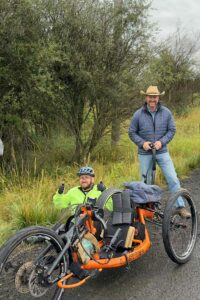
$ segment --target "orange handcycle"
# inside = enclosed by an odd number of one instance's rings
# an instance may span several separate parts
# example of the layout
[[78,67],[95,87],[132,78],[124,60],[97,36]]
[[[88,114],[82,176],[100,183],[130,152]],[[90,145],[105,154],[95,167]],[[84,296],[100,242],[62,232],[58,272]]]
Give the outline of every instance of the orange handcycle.
[[[115,188],[111,188],[104,191],[98,199],[89,199],[87,203],[78,206],[73,217],[65,223],[60,224],[53,229],[36,226],[23,229],[8,240],[0,249],[0,299],[49,299],[56,300],[60,299],[64,290],[79,287],[103,270],[109,268],[115,268],[127,265],[144,255],[152,247],[146,221],[153,222],[162,228],[162,235],[165,249],[169,257],[177,264],[184,264],[189,260],[193,252],[197,235],[197,214],[195,205],[188,191],[183,189],[177,192],[168,202],[164,211],[161,210],[158,202],[137,203],[137,199],[133,204],[130,200],[130,195],[125,191]],[[191,212],[191,218],[185,219],[179,216],[176,206],[176,201],[179,196],[183,198],[186,208]],[[112,213],[106,210],[106,204],[111,198],[113,202],[113,208]]]

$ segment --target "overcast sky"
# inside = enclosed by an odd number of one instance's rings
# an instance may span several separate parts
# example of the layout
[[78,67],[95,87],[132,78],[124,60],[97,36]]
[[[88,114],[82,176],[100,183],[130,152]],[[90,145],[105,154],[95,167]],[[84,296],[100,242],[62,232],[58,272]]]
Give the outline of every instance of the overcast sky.
[[162,39],[168,36],[168,34],[172,33],[177,29],[177,25],[181,25],[181,28],[183,28],[190,34],[200,32],[200,0],[152,0],[152,5],[153,11],[151,12],[152,18],[155,22],[157,22],[160,29],[160,33],[159,34]]

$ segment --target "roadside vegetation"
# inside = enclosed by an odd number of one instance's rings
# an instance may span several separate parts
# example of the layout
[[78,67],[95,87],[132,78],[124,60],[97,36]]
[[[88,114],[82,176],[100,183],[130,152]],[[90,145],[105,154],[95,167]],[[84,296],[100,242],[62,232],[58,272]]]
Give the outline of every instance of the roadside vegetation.
[[[59,212],[53,208],[52,197],[60,183],[64,182],[66,190],[77,184],[77,180],[76,173],[78,168],[78,164],[67,164],[66,162],[59,166],[53,158],[55,152],[55,157],[59,156],[59,150],[55,144],[55,149],[51,148],[52,153],[49,157],[51,165],[51,170],[43,169],[38,170],[37,161],[35,161],[35,176],[33,173],[25,172],[20,176],[15,169],[11,170],[9,177],[2,173],[0,176],[1,189],[0,204],[0,243],[17,230],[24,227],[36,224],[42,224],[46,226],[51,226],[59,217]],[[110,135],[108,133],[95,150],[94,156],[89,163],[95,168],[97,182],[103,180],[107,187],[121,187],[125,181],[139,180],[139,164],[137,158],[137,149],[129,139],[127,133],[129,121],[127,121],[123,124],[121,140],[117,147],[113,151],[109,143],[110,139]],[[171,155],[173,160],[179,177],[184,178],[189,175],[190,171],[200,166],[200,108],[196,107],[187,111],[187,115],[176,117],[177,132],[175,137],[169,146]],[[164,187],[165,183],[161,173],[158,169],[156,181],[157,184]],[[62,134],[60,134],[59,138],[62,140]],[[62,156],[62,146],[60,150]]]
[[[190,170],[200,165],[200,68],[197,60],[200,47],[200,34],[187,35],[181,26],[165,40],[159,40],[156,27],[152,22],[150,16],[152,12],[150,0],[34,0],[0,0],[0,137],[4,144],[4,155],[0,159],[0,243],[16,230],[34,224],[52,225],[58,218],[58,212],[52,207],[52,196],[62,181],[67,189],[77,184],[76,172],[80,165],[91,165],[96,169],[97,181],[103,180],[107,187],[116,186],[120,188],[124,181],[139,180],[139,167],[136,148],[128,138],[127,131],[133,113],[144,100],[139,93],[150,85],[157,85],[160,91],[165,90],[164,104],[171,109],[176,116],[177,128],[176,138],[170,143],[170,149],[179,177],[188,176]],[[157,184],[164,186],[163,176],[157,171]]]

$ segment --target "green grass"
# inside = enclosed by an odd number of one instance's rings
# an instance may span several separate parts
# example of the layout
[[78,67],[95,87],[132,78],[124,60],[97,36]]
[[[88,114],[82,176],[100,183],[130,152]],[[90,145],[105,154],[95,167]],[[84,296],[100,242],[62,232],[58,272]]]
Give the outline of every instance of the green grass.
[[188,115],[184,117],[179,118],[176,120],[177,132],[175,137],[170,144],[170,152],[172,156],[178,175],[181,177],[188,175],[188,172],[196,167],[200,166],[200,108],[194,108]]
[[17,229],[37,224],[49,225],[55,222],[57,218],[58,212],[53,208],[50,195],[53,195],[55,187],[52,179],[45,176],[41,173],[41,178],[32,182],[31,185],[27,180],[27,183],[15,186],[10,186],[10,188],[6,188],[0,199],[0,222],[1,240],[5,238],[8,234],[13,232]]
[[[37,224],[48,226],[56,222],[59,212],[55,210],[52,204],[52,197],[61,182],[65,183],[66,190],[78,184],[76,174],[78,167],[76,164],[72,165],[67,165],[68,155],[72,155],[72,143],[71,139],[65,141],[62,135],[54,137],[53,142],[46,145],[46,152],[36,158],[34,162],[34,170],[23,170],[23,176],[20,177],[16,169],[11,170],[9,177],[4,170],[0,175],[0,184],[2,191],[0,198],[0,244],[4,241],[17,230],[24,227]],[[92,157],[92,161],[87,163],[93,166],[96,172],[96,182],[103,180],[107,187],[122,187],[124,182],[134,180],[139,180],[139,165],[137,157],[137,148],[129,139],[127,133],[129,121],[123,124],[121,140],[118,146],[113,150],[110,145],[110,136],[108,135],[100,142]],[[189,175],[190,171],[195,168],[200,166],[200,108],[194,108],[187,116],[176,118],[177,132],[175,137],[169,146],[170,153],[175,165],[179,178],[183,178]],[[157,184],[162,186],[165,184],[164,179],[159,169],[158,170],[156,180]],[[42,167],[46,166],[44,172],[40,165],[43,160]],[[61,150],[59,153],[59,143],[61,143]],[[69,149],[65,153],[65,148]]]

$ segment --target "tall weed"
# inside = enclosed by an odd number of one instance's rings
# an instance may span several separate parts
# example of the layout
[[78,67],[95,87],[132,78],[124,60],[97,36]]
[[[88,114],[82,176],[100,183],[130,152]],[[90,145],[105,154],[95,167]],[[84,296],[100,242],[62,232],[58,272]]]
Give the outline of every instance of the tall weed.
[[[72,156],[73,140],[64,141],[62,133],[62,137],[57,135],[53,142],[49,144],[50,149],[40,156],[34,158],[34,168],[28,170],[24,169],[21,177],[16,168],[11,169],[9,173],[3,169],[0,175],[0,187],[2,191],[0,198],[0,244],[8,238],[12,233],[21,228],[32,225],[39,224],[47,226],[55,223],[58,217],[59,213],[53,206],[52,201],[52,197],[61,183],[65,183],[66,190],[78,184],[76,173],[79,166],[75,164],[70,165],[67,163],[68,159],[68,152]],[[119,145],[114,150],[110,145],[110,135],[105,136],[96,148],[94,153],[88,163],[94,167],[96,174],[96,182],[103,180],[107,187],[121,187],[125,181],[139,180],[139,165],[136,146],[129,140],[127,133],[129,121],[123,124],[122,135]],[[179,177],[182,178],[188,175],[190,171],[196,167],[200,166],[200,108],[195,108],[186,115],[176,118],[177,132],[175,137],[169,145],[169,150]],[[165,181],[161,172],[158,167],[156,179],[156,183],[161,186],[165,185]],[[60,141],[62,145],[62,154],[59,154]],[[64,149],[69,146],[68,150],[65,158]],[[45,171],[40,167],[45,165]]]

